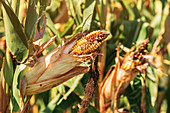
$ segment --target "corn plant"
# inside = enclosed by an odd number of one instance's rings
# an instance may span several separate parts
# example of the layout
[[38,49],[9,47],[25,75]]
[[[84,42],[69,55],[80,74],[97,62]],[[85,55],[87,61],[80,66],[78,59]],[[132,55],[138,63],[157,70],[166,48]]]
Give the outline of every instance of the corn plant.
[[0,92],[0,112],[4,113],[6,112],[53,113],[85,113],[105,113],[132,112],[137,113],[141,112],[146,113],[160,113],[170,112],[170,76],[169,78],[170,71],[169,67],[170,63],[170,37],[169,33],[170,27],[170,0],[77,0],[0,0],[0,30],[0,63],[1,69]]

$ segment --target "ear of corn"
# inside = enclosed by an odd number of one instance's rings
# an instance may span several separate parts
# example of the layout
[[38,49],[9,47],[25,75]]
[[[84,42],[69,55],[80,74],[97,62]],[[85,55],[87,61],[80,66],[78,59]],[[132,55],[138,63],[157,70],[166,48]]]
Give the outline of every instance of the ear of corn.
[[88,54],[94,51],[106,40],[103,39],[106,39],[109,34],[110,33],[108,33],[101,31],[94,31],[92,32],[78,40],[77,42],[76,40],[76,44],[71,48],[69,52],[70,54],[74,54],[81,55]]
[[78,61],[77,62],[77,57],[74,56],[69,54],[65,54],[63,53],[64,47],[58,47],[60,48],[56,48],[47,54],[47,55],[40,57],[33,67],[30,67],[25,71],[21,74],[26,78],[26,83],[24,84],[27,84],[25,92],[26,95],[29,95],[42,92],[60,84],[73,77],[77,75],[82,74],[88,72],[89,68],[87,67],[83,67],[77,66],[82,62]]
[[113,92],[114,94],[114,100],[116,101],[121,95],[125,90],[131,81],[136,77],[139,72],[144,72],[148,65],[147,58],[143,57],[147,54],[147,47],[149,43],[149,40],[147,39],[134,51],[133,52],[134,48],[133,46],[128,53],[122,58],[119,55],[120,45],[118,46],[117,53],[117,58],[116,65],[113,71],[107,76],[106,77],[103,81],[101,86],[100,87],[100,110],[101,112],[105,112],[106,108],[105,109],[105,104],[108,102],[105,102],[106,98],[109,102],[110,101],[113,99]]
[[[91,59],[94,56],[89,57],[91,54],[93,52],[100,46],[102,42],[96,46],[97,47],[92,48],[93,50],[86,53],[83,57],[78,54],[71,54],[70,51],[74,49],[71,49],[78,44],[76,43],[79,42],[83,39],[80,37],[77,40],[76,37],[81,35],[80,33],[73,35],[73,39],[72,39],[64,44],[63,46],[61,45],[57,47],[51,51],[46,55],[39,58],[38,59],[38,60],[34,65],[33,67],[30,67],[24,70],[22,74],[25,82],[25,77],[26,79],[25,85],[23,82],[22,85],[27,87],[25,88],[21,88],[23,93],[24,91],[25,93],[25,95],[31,95],[33,94],[42,92],[47,90],[62,83],[75,76],[81,74],[88,72],[89,68],[88,66],[84,67],[79,65],[83,62]],[[108,35],[108,33],[97,31],[96,32],[90,34],[86,36],[85,36],[89,43],[91,43],[90,40],[91,36],[93,36],[93,39],[96,40],[101,40],[105,39]],[[95,33],[97,33],[99,34],[94,36]]]

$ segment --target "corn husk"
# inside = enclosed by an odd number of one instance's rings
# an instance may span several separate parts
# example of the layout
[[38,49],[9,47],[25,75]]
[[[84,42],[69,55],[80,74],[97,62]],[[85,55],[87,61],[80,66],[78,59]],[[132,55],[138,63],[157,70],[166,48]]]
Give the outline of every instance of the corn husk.
[[77,56],[69,54],[68,55],[69,50],[74,44],[75,41],[67,43],[63,46],[60,45],[51,51],[46,55],[38,58],[38,61],[32,67],[28,67],[24,70],[22,74],[23,77],[22,82],[22,86],[21,91],[23,94],[21,95],[30,95],[38,93],[40,93],[58,85],[77,75],[82,74],[88,72],[89,68],[90,67],[84,66],[78,66],[82,63]]

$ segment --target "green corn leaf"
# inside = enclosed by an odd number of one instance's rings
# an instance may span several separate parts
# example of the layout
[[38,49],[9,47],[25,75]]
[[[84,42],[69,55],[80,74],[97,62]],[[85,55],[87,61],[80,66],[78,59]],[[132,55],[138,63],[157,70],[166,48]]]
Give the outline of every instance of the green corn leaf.
[[153,68],[149,67],[148,66],[147,70],[149,74],[148,75],[148,76],[151,80],[146,81],[149,83],[147,83],[149,90],[151,98],[151,104],[153,108],[155,106],[158,94],[158,87],[157,82],[158,82],[156,77],[157,77],[155,72],[154,72]]
[[3,70],[4,76],[6,81],[9,86],[12,86],[13,72],[13,64],[12,59],[9,53],[7,52],[6,51],[6,56]]
[[11,93],[11,97],[10,101],[11,111],[14,112],[18,112],[19,109],[21,104],[20,89],[20,85],[21,71],[23,70],[24,66],[25,65],[17,65],[15,70],[12,86]]
[[[55,34],[53,35],[57,35],[56,40],[58,45],[59,44],[61,43],[61,38],[63,35],[61,37],[58,31],[55,27],[54,24],[51,19],[47,18],[47,25],[46,26]],[[66,31],[65,29],[64,31]]]
[[[92,0],[86,0],[85,4],[85,8],[83,14],[83,24],[86,19],[87,19],[87,20],[83,28],[83,30],[89,30],[91,25],[92,17],[94,12],[95,4],[96,6],[96,1]],[[92,14],[88,19],[86,18],[91,14]]]
[[6,35],[6,40],[7,46],[11,52],[16,58],[17,60],[21,62],[25,61],[26,57],[27,59],[28,53],[28,49],[27,38],[25,34],[17,17],[9,6],[3,1],[1,1],[1,2],[3,6],[3,16],[5,25]]
[[28,10],[27,13],[25,25],[25,33],[28,39],[33,39],[34,35],[33,37],[33,34],[35,30],[35,25],[37,21],[38,17],[38,15],[36,11],[36,6],[35,8],[36,2],[33,0],[29,0]]

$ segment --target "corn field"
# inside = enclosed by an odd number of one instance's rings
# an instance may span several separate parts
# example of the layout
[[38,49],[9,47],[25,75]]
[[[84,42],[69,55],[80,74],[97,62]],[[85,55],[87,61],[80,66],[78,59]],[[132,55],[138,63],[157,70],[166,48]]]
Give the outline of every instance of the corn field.
[[78,113],[170,113],[170,22],[170,0],[0,0],[0,65],[1,69],[0,78],[0,113]]

